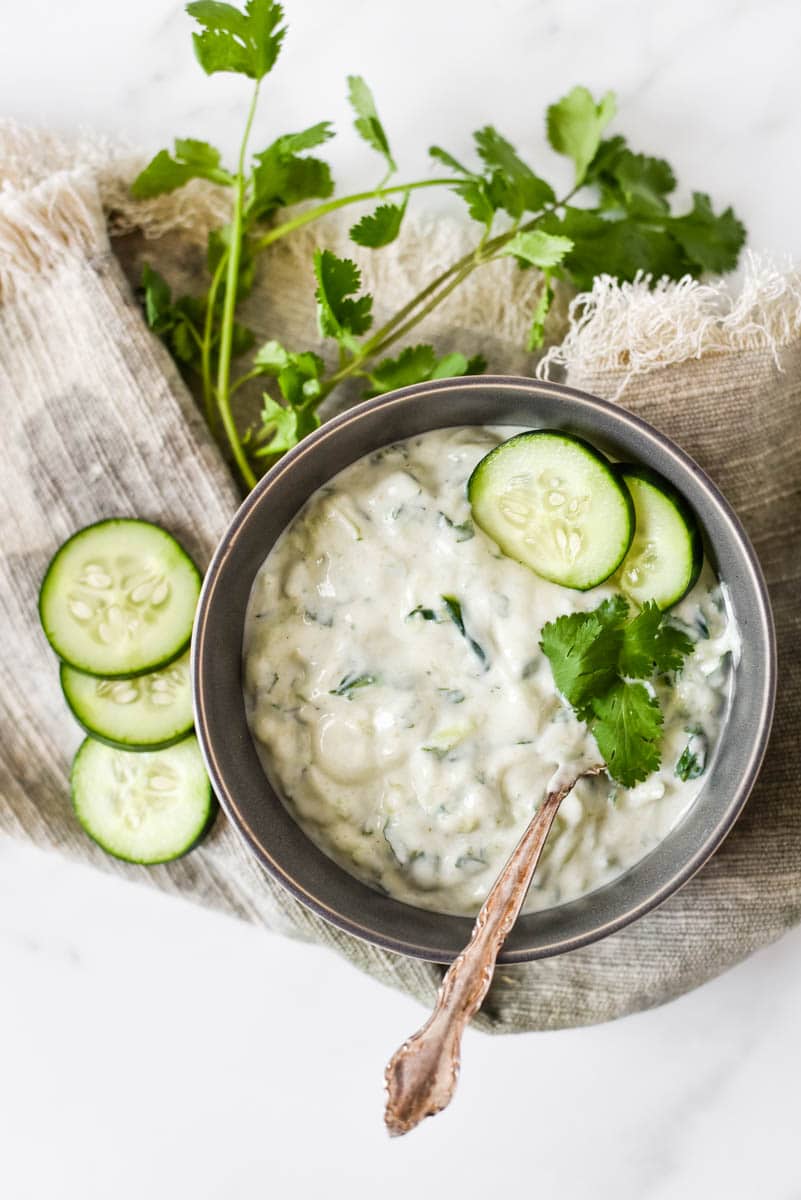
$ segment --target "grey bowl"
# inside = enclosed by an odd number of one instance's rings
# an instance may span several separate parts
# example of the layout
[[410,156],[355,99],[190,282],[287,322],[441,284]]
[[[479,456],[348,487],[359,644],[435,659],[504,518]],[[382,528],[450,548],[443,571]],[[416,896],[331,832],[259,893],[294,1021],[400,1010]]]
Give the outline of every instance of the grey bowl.
[[518,919],[500,960],[511,963],[557,954],[593,942],[625,926],[663,902],[698,871],[719,846],[743,809],[761,764],[771,724],[775,686],[775,649],[772,619],[764,581],[753,550],[735,514],[707,476],[686,454],[646,423],[612,404],[566,387],[517,378],[485,377],[418,385],[366,402],[327,423],[277,464],[243,503],[216,551],[205,580],[195,625],[192,659],[196,728],[210,777],[225,812],[270,873],[303,903],[346,932],[395,951],[437,962],[450,962],[469,940],[472,921],[416,909],[375,892],[342,870],[313,844],[291,818],[265,777],[248,729],[242,692],[241,661],[244,620],[252,581],[272,545],[311,493],[356,459],[394,441],[446,426],[491,424],[560,428],[583,436],[618,459],[635,460],[654,468],[673,483],[699,514],[711,560],[728,585],[742,638],[742,653],[729,717],[701,794],[685,818],[657,848],[623,876],[579,900]]

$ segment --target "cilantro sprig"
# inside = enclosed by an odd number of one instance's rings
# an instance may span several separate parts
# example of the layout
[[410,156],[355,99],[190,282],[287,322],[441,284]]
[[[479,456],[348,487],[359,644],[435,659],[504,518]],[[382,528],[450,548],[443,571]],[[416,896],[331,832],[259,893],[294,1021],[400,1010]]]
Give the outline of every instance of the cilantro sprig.
[[647,684],[653,677],[680,670],[684,660],[693,650],[693,641],[650,601],[631,619],[626,599],[616,595],[591,612],[567,614],[542,627],[540,646],[551,665],[554,682],[579,719],[586,722],[594,736],[610,775],[627,788],[639,783],[660,767],[663,718],[657,697]]
[[[617,109],[612,92],[597,100],[585,87],[575,87],[546,110],[545,130],[550,148],[572,162],[573,183],[562,196],[495,126],[485,125],[472,135],[476,161],[470,164],[436,144],[428,152],[440,174],[399,182],[391,142],[370,87],[360,75],[348,76],[347,91],[357,135],[374,151],[382,166],[378,182],[357,193],[336,196],[331,167],[318,151],[335,135],[331,121],[321,120],[303,130],[276,135],[264,149],[250,152],[250,137],[262,84],[278,63],[286,33],[283,7],[274,0],[246,0],[243,8],[216,0],[197,0],[186,7],[196,24],[193,41],[196,58],[206,74],[233,73],[251,82],[251,96],[235,166],[226,165],[217,147],[196,138],[180,138],[154,156],[132,185],[133,196],[146,200],[203,179],[231,192],[231,220],[208,236],[208,288],[202,296],[172,296],[169,286],[152,266],[146,266],[141,284],[147,320],[185,371],[198,374],[208,424],[232,454],[245,487],[252,487],[263,470],[319,425],[318,406],[346,378],[361,379],[367,396],[430,379],[481,373],[487,365],[480,357],[459,351],[444,354],[409,337],[417,325],[477,269],[507,257],[541,276],[541,285],[529,316],[528,350],[541,348],[557,280],[581,291],[602,271],[626,281],[642,270],[659,279],[734,269],[746,232],[730,207],[717,213],[705,192],[694,192],[690,211],[675,213],[670,204],[677,181],[668,162],[633,150],[621,134],[605,135]],[[259,258],[274,243],[331,212],[358,203],[371,205],[350,227],[354,258],[319,247],[309,268],[309,302],[316,303],[322,346],[285,347],[272,340],[257,348],[245,369],[235,376],[232,363],[254,349],[255,335],[237,320],[237,309],[253,286]],[[438,274],[376,329],[373,324],[374,298],[362,289],[358,253],[379,250],[400,236],[412,193],[431,187],[447,188],[462,200],[478,229],[475,245]],[[254,380],[265,386],[260,424],[245,429],[236,410],[239,390]]]

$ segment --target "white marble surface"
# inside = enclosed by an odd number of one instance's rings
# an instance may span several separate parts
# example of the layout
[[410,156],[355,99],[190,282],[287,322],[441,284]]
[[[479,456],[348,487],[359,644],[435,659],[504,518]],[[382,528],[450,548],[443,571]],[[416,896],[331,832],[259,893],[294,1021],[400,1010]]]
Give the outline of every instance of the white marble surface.
[[[402,1143],[387,1143],[380,1125],[381,1069],[388,1054],[422,1015],[413,1002],[386,991],[325,951],[288,942],[9,843],[0,844],[0,1191],[9,1200],[251,1199],[255,1197],[431,1197],[457,1190],[466,1198],[518,1190],[562,1200],[699,1200],[717,1196],[799,1200],[801,1171],[797,1156],[801,930],[703,989],[660,1010],[597,1029],[503,1039],[468,1036],[461,1089],[451,1110]],[[632,0],[517,0],[395,0],[288,0],[291,32],[282,66],[268,89],[255,140],[324,116],[348,126],[342,95],[345,72],[362,71],[374,85],[405,171],[422,170],[424,146],[434,139],[466,154],[468,131],[490,118],[542,162],[542,107],[577,80],[620,94],[620,126],[637,146],[669,156],[683,182],[736,205],[758,248],[801,256],[798,51],[801,11],[792,0],[677,0],[661,7]],[[65,129],[88,125],[156,147],[174,134],[204,136],[232,148],[243,96],[237,79],[204,80],[188,49],[188,23],[173,0],[139,0],[135,6],[101,0],[27,0],[0,13],[0,112]],[[372,178],[371,158],[347,135],[331,151],[342,184]]]

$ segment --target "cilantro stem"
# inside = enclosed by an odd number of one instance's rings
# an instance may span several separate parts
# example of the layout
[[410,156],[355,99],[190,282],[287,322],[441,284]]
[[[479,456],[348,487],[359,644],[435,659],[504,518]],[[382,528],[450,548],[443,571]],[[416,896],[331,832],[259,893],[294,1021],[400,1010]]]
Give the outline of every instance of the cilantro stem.
[[515,222],[510,228],[490,239],[486,229],[477,245],[450,265],[400,309],[360,347],[356,354],[325,381],[316,404],[320,403],[334,387],[348,377],[359,374],[365,361],[381,353],[412,329],[431,312],[477,268],[497,259],[499,253],[518,233],[533,230],[546,215],[568,203],[579,187],[575,187],[563,198],[546,206],[523,224]]
[[251,380],[258,377],[263,376],[264,372],[260,367],[256,367],[240,376],[231,384],[229,393],[231,396],[241,387]]
[[[676,185],[669,163],[631,151],[622,135],[603,141],[601,134],[616,110],[613,92],[596,101],[586,88],[576,87],[548,109],[547,130],[551,148],[573,160],[575,185],[559,200],[494,127],[487,125],[473,135],[481,165],[472,171],[440,147],[432,147],[433,171],[450,170],[450,175],[394,183],[397,167],[371,91],[362,76],[348,76],[348,97],[359,136],[382,157],[384,172],[377,186],[335,198],[329,163],[305,153],[333,136],[330,120],[278,138],[245,169],[261,82],[273,70],[286,32],[281,4],[273,0],[243,0],[243,4],[215,2],[186,5],[201,31],[193,33],[195,54],[206,75],[227,71],[251,79],[253,87],[234,174],[223,167],[220,149],[196,138],[176,138],[173,151],[161,149],[131,184],[131,195],[142,200],[174,191],[192,179],[205,179],[227,188],[233,204],[227,225],[209,234],[209,283],[206,295],[173,297],[168,281],[146,264],[142,280],[147,320],[185,370],[197,371],[202,383],[202,404],[210,430],[232,458],[245,486],[254,487],[261,454],[274,460],[319,424],[315,408],[345,378],[363,377],[379,392],[394,381],[437,377],[452,371],[479,369],[480,356],[438,355],[433,345],[408,346],[396,361],[375,364],[393,343],[403,340],[478,268],[511,253],[522,266],[542,268],[542,287],[530,317],[528,346],[537,349],[553,293],[550,285],[554,271],[580,288],[589,285],[599,264],[622,279],[633,276],[628,238],[642,234],[638,262],[644,269],[656,263],[669,277],[734,267],[746,233],[730,207],[717,215],[705,193],[695,193],[691,212],[674,215],[666,198]],[[457,193],[480,226],[472,249],[451,263],[367,337],[374,320],[373,297],[363,289],[358,264],[322,248],[314,253],[320,334],[336,339],[339,359],[329,367],[312,349],[297,353],[273,341],[234,379],[231,360],[252,343],[255,333],[236,322],[238,304],[253,285],[253,258],[286,236],[348,206],[366,202],[374,208],[350,233],[357,245],[378,248],[396,238],[411,192],[440,186]],[[274,378],[282,403],[267,393],[257,440],[271,440],[259,450],[252,450],[250,429],[240,437],[231,402],[241,387],[262,374]],[[595,188],[597,205],[579,211],[570,207],[572,196],[584,187]],[[543,195],[549,198],[536,213],[530,211]],[[551,215],[548,229],[529,234]],[[306,204],[299,213],[288,206]]]
[[404,323],[385,332],[386,327],[378,332],[364,347],[365,357],[379,354],[396,340],[408,332],[431,312],[479,266],[484,264],[482,259],[465,264],[457,271],[446,285],[438,291]]
[[[369,341],[364,343],[357,354],[329,378],[325,383],[318,403],[339,383],[346,378],[359,373],[365,361],[380,354],[399,338],[409,331],[440,304],[447,295],[456,289],[478,264],[465,265],[465,266],[421,308],[403,324],[397,327],[397,316],[380,329]],[[445,277],[446,280],[453,272],[452,268]],[[415,298],[415,304],[419,303],[421,295]]]
[[473,261],[476,251],[472,250],[454,263],[428,284],[387,321],[361,348],[358,354],[327,380],[323,390],[325,395],[343,379],[354,374],[358,374],[358,369],[364,361],[389,345],[405,331],[409,330],[428,312],[433,310],[448,291],[452,291],[455,284],[435,297],[417,316],[410,320],[413,313],[455,275],[459,276],[458,283],[464,276],[460,273]]
[[230,372],[240,259],[242,242],[245,186],[245,162],[248,142],[258,101],[260,81],[256,81],[240,148],[235,186],[235,194],[230,236],[230,244],[226,268],[226,281],[221,321],[217,387],[217,405],[227,438],[243,480],[249,490],[256,485],[256,477],[251,467],[239,436],[230,405],[231,389]]
[[452,186],[454,182],[453,178],[435,178],[413,182],[380,187],[338,198],[306,210],[295,217],[276,226],[268,231],[253,243],[253,253],[258,253],[288,234],[330,213],[355,203],[380,199],[398,193],[438,186]]
[[207,297],[203,336],[201,344],[201,373],[205,411],[208,424],[213,429],[216,422],[215,395],[212,377],[211,354],[213,338],[214,313],[217,293],[227,264],[227,251],[222,252],[211,281]]
[[471,251],[449,267],[427,285],[391,317],[380,330],[376,332],[366,345],[378,341],[382,341],[398,326],[455,274],[459,272],[473,257],[476,251]]

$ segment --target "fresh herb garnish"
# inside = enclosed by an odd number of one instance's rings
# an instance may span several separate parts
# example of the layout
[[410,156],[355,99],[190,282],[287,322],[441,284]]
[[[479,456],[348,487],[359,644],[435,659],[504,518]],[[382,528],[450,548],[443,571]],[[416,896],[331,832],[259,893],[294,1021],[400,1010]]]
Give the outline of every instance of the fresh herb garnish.
[[407,620],[415,616],[419,616],[425,621],[437,621],[437,615],[433,609],[418,606],[407,614]]
[[[734,269],[746,234],[731,208],[716,214],[707,194],[695,191],[691,211],[675,215],[669,203],[677,182],[667,161],[632,151],[623,136],[603,137],[617,109],[612,92],[597,101],[586,88],[576,87],[546,110],[550,146],[573,163],[573,184],[560,196],[495,128],[487,125],[473,134],[478,164],[466,165],[440,146],[429,148],[441,175],[393,183],[397,167],[372,91],[359,75],[347,78],[355,131],[379,155],[383,171],[377,183],[358,193],[337,197],[329,164],[314,152],[334,135],[330,121],[322,120],[300,131],[281,134],[255,154],[248,148],[261,85],[278,60],[286,32],[282,6],[272,0],[247,0],[243,9],[215,0],[197,0],[186,8],[199,27],[193,36],[196,57],[205,73],[231,72],[252,81],[252,92],[235,167],[225,166],[219,149],[200,139],[176,138],[172,150],[161,149],[132,184],[132,195],[145,199],[176,190],[195,178],[209,181],[231,191],[231,221],[209,235],[207,262],[210,282],[204,295],[173,297],[165,280],[149,265],[143,271],[142,290],[146,317],[183,369],[199,376],[207,422],[232,455],[246,488],[253,487],[259,473],[319,425],[318,406],[349,376],[363,379],[367,396],[426,380],[481,373],[487,366],[482,358],[456,351],[440,355],[432,344],[407,345],[394,358],[386,353],[476,270],[505,256],[541,273],[542,285],[529,317],[528,349],[541,348],[556,279],[583,290],[602,272],[629,281],[640,271],[673,279]],[[355,221],[349,232],[355,247],[377,250],[399,237],[412,191],[442,186],[459,195],[479,228],[474,246],[431,280],[377,329],[373,329],[373,297],[362,291],[358,264],[320,247],[309,267],[309,298],[316,297],[321,334],[337,352],[331,367],[311,348],[287,348],[272,340],[257,350],[247,368],[233,378],[232,362],[253,349],[254,335],[236,320],[237,307],[253,286],[258,256],[279,239],[331,212],[355,203],[372,202],[372,210]],[[233,401],[240,388],[254,380],[274,381],[264,398],[260,423],[242,430]],[[300,204],[305,207],[282,218],[275,215]]]
[[472,521],[469,517],[463,522],[457,524],[443,512],[440,512],[440,516],[444,524],[454,532],[457,542],[463,542],[472,539],[475,535],[475,529]]
[[625,787],[633,786],[659,767],[661,760],[660,744],[663,719],[658,700],[645,684],[652,676],[678,670],[693,648],[693,641],[650,601],[630,620],[628,602],[617,595],[589,613],[571,613],[543,626],[540,647],[550,661],[555,684],[579,718],[587,723],[596,740],[610,775]]
[[681,780],[685,782],[700,776],[702,769],[698,761],[697,756],[690,751],[689,746],[686,746],[676,763],[675,772],[676,776]]
[[701,730],[687,730],[692,734],[675,767],[675,775],[684,782],[698,778],[703,774],[706,768],[706,762],[708,749],[706,737]]
[[453,596],[443,595],[441,599],[450,618],[478,658],[487,666],[487,656],[480,644],[472,638],[466,630],[463,618],[461,602]]
[[343,696],[350,700],[354,691],[374,684],[378,681],[377,676],[367,673],[359,674],[351,673],[344,676],[336,688],[330,690],[329,694],[339,696]]

